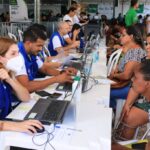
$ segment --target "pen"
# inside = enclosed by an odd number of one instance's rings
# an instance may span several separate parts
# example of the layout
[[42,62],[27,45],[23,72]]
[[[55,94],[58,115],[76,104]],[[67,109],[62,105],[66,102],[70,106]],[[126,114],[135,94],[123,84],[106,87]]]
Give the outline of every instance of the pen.
[[73,128],[70,128],[66,127],[66,128],[60,126],[62,125],[55,125],[56,128],[63,128],[69,130],[80,132],[82,132],[82,130]]
[[77,131],[78,132],[82,132],[82,130],[73,128],[65,128],[68,130]]

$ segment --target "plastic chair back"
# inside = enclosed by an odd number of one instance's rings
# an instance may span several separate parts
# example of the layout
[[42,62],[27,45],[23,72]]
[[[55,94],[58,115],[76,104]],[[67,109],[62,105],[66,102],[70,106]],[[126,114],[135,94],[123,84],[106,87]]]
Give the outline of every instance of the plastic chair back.
[[13,40],[17,41],[17,39],[15,35],[9,32],[8,31],[8,35],[11,39],[15,39]]
[[22,31],[19,29],[18,29],[19,41],[23,41],[23,31]]
[[107,72],[107,76],[109,76],[112,70],[116,68],[118,61],[122,52],[122,49],[119,49],[117,50],[111,54],[111,55],[108,62]]

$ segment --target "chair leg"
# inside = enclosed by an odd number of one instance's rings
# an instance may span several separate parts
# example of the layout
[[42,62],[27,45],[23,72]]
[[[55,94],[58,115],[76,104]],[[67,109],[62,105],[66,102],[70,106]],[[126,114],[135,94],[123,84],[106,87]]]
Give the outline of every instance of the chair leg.
[[124,103],[125,103],[125,100],[121,99],[117,99],[116,112],[115,119],[114,128],[116,128],[116,126],[120,118],[120,117]]

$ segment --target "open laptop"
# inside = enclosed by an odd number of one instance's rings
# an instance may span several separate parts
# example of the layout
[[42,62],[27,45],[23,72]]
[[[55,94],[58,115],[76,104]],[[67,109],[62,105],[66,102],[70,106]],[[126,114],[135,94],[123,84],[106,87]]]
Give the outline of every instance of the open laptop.
[[[50,97],[49,97],[46,99],[44,99],[40,98],[37,102],[27,114],[24,118],[25,120],[32,119],[36,119],[40,121],[44,124],[48,125],[52,123],[56,124],[57,123],[62,123],[62,122],[64,118],[65,112],[70,108],[72,103],[73,103],[73,99],[74,99],[79,86],[79,81],[75,87],[74,85],[74,91],[72,92],[72,96],[70,101],[64,100],[57,100]],[[68,107],[69,105],[70,107]]]
[[[83,56],[82,57],[82,61],[81,61],[77,63],[70,62],[70,63],[72,66],[73,67],[81,71],[82,72],[84,72],[84,65],[86,64],[87,56],[88,52],[87,54],[87,47],[88,43],[86,43],[86,44]],[[58,86],[56,88],[57,91],[64,91],[67,92],[65,91],[70,92],[72,91],[72,83],[71,83],[65,82],[67,83],[62,83],[58,84]],[[91,63],[90,69],[91,70],[92,64],[93,60]],[[89,77],[91,71],[89,73],[89,74],[87,74]]]
[[88,87],[88,83],[90,76],[92,68],[93,63],[93,59],[91,59],[91,63],[90,61],[87,67],[85,63],[85,66],[83,66],[87,68],[84,68],[84,76],[82,82],[82,92],[85,92],[86,91]]
[[47,124],[48,125],[52,123],[61,123],[63,120],[64,115],[69,103],[70,103],[70,101],[60,100],[53,99],[49,97],[46,99],[42,99],[41,97],[28,113],[25,117],[24,119],[26,120],[31,119],[36,119],[40,121],[44,124]]

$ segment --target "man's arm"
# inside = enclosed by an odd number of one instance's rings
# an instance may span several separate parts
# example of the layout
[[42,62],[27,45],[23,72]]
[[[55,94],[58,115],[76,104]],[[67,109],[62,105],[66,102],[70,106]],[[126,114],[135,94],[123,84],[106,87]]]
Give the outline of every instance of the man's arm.
[[52,41],[54,49],[58,52],[58,53],[63,50],[64,51],[69,51],[70,49],[78,47],[80,43],[79,41],[76,41],[69,45],[63,47],[61,43],[59,38],[57,37],[59,36],[55,36]]
[[80,42],[78,41],[73,42],[72,44],[62,47],[58,47],[55,49],[58,53],[63,50],[64,51],[69,51],[70,49],[77,48],[79,46]]
[[44,65],[38,70],[41,72],[47,75],[56,76],[60,74],[60,71],[59,71],[55,69],[50,68],[48,65]]
[[27,88],[30,93],[33,92],[40,90],[42,90],[48,86],[55,83],[71,82],[72,82],[71,76],[67,75],[67,73],[62,73],[64,74],[61,74],[57,76],[51,78],[45,79],[38,81],[31,81],[29,80],[27,75],[20,75],[16,77],[21,84]]

